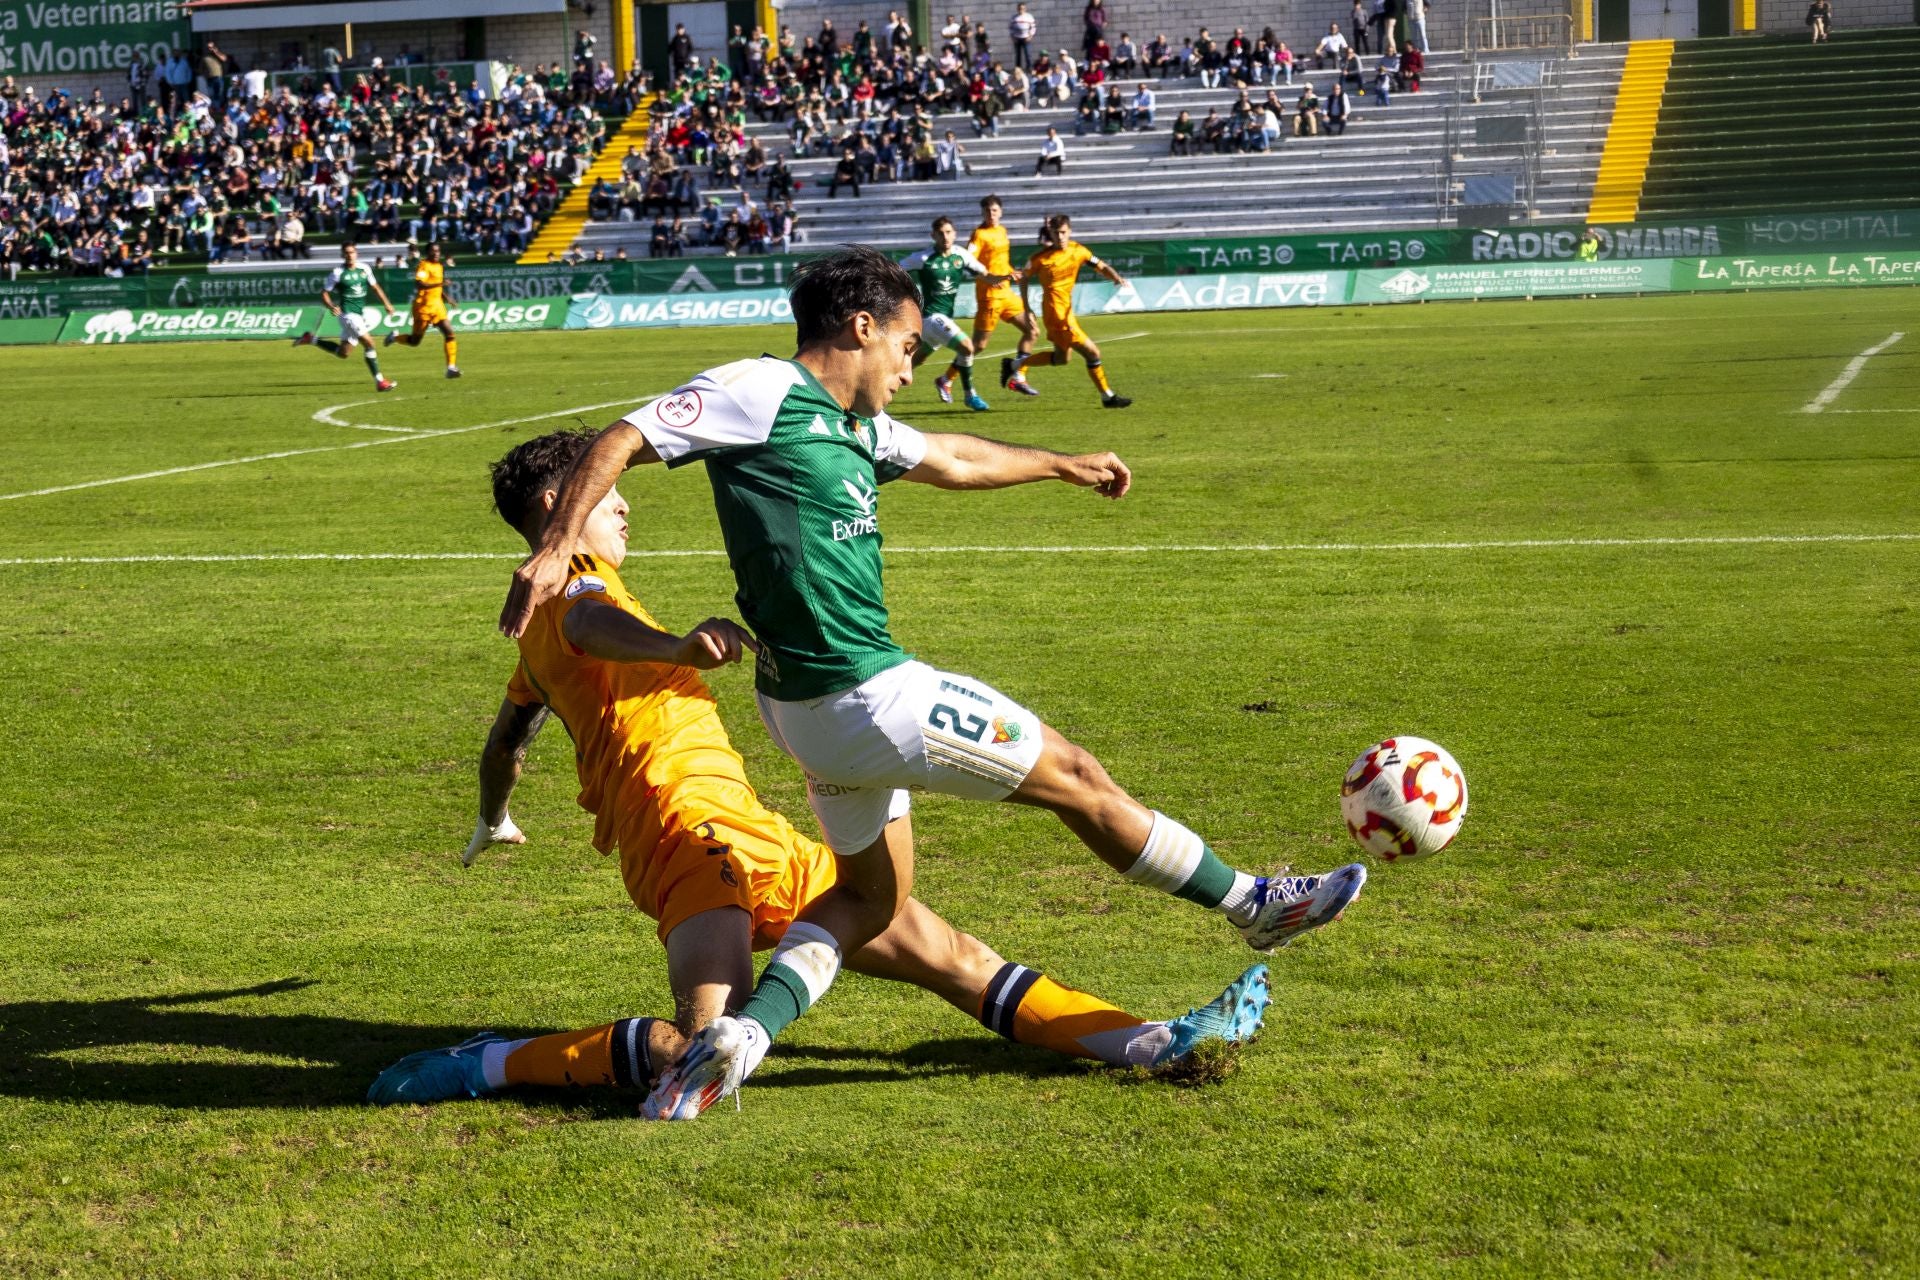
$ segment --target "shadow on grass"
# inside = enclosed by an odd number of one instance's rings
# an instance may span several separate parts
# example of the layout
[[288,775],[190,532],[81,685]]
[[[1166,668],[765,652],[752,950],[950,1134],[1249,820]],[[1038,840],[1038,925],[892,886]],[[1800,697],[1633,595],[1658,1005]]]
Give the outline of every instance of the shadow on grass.
[[[475,1027],[375,1022],[315,1014],[238,1013],[185,1007],[295,992],[314,984],[306,980],[288,979],[242,988],[113,1000],[24,1002],[0,1005],[0,1095],[52,1101],[113,1102],[200,1109],[325,1107],[360,1104],[373,1077],[408,1052],[456,1043],[474,1033]],[[1035,1077],[1081,1072],[1085,1065],[983,1036],[928,1041],[897,1052],[782,1044],[754,1087],[793,1087],[915,1079],[936,1075],[1020,1074]],[[609,1116],[631,1116],[640,1096],[634,1091],[527,1089],[512,1094],[520,1103]],[[511,1038],[543,1034],[555,1028],[498,1026],[493,1029]]]

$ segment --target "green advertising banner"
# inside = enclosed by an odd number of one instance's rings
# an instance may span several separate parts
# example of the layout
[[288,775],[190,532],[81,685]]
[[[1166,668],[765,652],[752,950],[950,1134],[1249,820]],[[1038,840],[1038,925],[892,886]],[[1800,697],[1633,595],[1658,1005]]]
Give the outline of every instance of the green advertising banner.
[[[1247,272],[1135,276],[1119,287],[1100,279],[1075,288],[1075,309],[1084,317],[1204,310],[1690,291],[1920,284],[1920,248],[1898,252],[1725,256],[1609,262],[1444,264],[1327,271]],[[462,302],[451,309],[452,324],[462,333],[788,323],[792,315],[784,288],[650,294],[585,293],[496,301]],[[135,342],[293,338],[303,332],[336,333],[338,324],[318,306],[294,303],[281,307],[116,308],[66,314],[0,318],[0,345],[52,341],[98,345]],[[375,308],[362,312],[369,332],[377,336],[410,328],[408,311]],[[956,310],[961,319],[972,315],[972,295],[963,292]]]
[[137,56],[152,64],[165,52],[190,48],[192,41],[190,24],[176,0],[23,0],[0,5],[0,76],[39,77],[73,73],[122,71]]
[[[58,324],[58,341],[93,345],[200,340],[291,339],[304,332],[337,335],[339,322],[318,305],[293,305],[281,307],[214,307],[127,309],[68,314],[63,321],[41,321]],[[567,319],[569,298],[549,297],[510,303],[486,302],[462,303],[450,308],[450,320],[458,333],[488,333],[561,328]],[[376,336],[411,330],[410,314],[404,309],[387,312],[373,306],[362,313],[368,332]]]
[[1871,254],[1818,254],[1740,258],[1703,258],[1673,262],[1672,287],[1677,290],[1704,290],[1798,288],[1901,284],[1920,284],[1920,250]]
[[785,323],[791,321],[791,309],[784,289],[764,289],[755,291],[733,291],[721,296],[651,295],[593,295],[572,297],[563,324],[568,330]]
[[38,317],[22,319],[0,319],[0,346],[45,344],[57,341],[64,321],[61,317]]
[[1372,269],[1356,272],[1351,302],[1368,303],[1580,295],[1612,293],[1667,292],[1671,265],[1668,259],[1641,262],[1545,263],[1409,266],[1396,269]]
[[249,308],[140,309],[68,314],[60,331],[59,342],[91,345],[241,339],[289,339],[317,328],[326,313],[317,306],[271,309]]
[[[1097,254],[1126,276],[1174,276],[1477,264],[1575,263],[1583,226],[1490,229],[1441,229],[1264,237],[1088,242]],[[737,257],[707,256],[539,266],[456,266],[449,276],[449,291],[463,303],[519,303],[571,295],[676,296],[786,289],[804,254]],[[1853,252],[1920,249],[1920,210],[1824,215],[1777,215],[1703,222],[1654,223],[1598,227],[1601,263],[1812,251]],[[0,282],[0,321],[127,308],[284,307],[316,303],[328,269],[299,266],[291,270],[248,269],[121,279],[42,278]],[[407,271],[386,267],[379,275],[391,299],[403,305],[413,290]],[[1023,265],[1032,248],[1021,244],[1013,249],[1014,262]]]

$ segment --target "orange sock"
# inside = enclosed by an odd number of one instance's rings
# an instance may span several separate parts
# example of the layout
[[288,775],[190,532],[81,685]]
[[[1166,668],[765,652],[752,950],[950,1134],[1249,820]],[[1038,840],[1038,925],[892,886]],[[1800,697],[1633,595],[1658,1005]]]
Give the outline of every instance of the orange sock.
[[1016,357],[1016,371],[1032,366],[1049,366],[1061,362],[1056,359],[1056,352],[1049,350]]
[[457,363],[457,340],[452,337],[445,339],[444,346],[445,363],[449,367],[454,367]]
[[983,991],[979,1020],[990,1029],[1017,1042],[1035,1045],[1069,1056],[1091,1058],[1117,1065],[1148,1064],[1170,1038],[1165,1024],[1147,1022],[1095,996],[1067,988],[1024,966],[1007,962]]
[[1087,367],[1091,379],[1104,397],[1112,393],[1102,364],[1090,362]]
[[514,1085],[646,1087],[651,1075],[647,1042],[653,1018],[632,1018],[588,1029],[561,1032],[517,1042],[505,1054],[503,1084]]

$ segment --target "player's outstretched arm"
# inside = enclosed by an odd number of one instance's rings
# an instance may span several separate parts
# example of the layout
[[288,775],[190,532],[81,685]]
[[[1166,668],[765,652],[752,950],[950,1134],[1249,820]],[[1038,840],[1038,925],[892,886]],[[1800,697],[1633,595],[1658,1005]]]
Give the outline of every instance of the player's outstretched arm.
[[904,474],[903,479],[953,490],[995,489],[1046,480],[1057,480],[1094,490],[1107,498],[1121,498],[1131,486],[1131,472],[1114,453],[1067,455],[1027,446],[1009,444],[958,433],[926,434],[926,454],[920,464]]
[[516,570],[499,621],[500,630],[511,639],[520,637],[537,607],[560,592],[567,578],[568,564],[587,518],[629,466],[660,461],[658,455],[639,430],[622,420],[606,428],[574,465],[559,490],[557,501],[544,529],[540,548]]
[[521,774],[525,754],[550,714],[548,708],[539,703],[520,705],[507,698],[502,704],[482,752],[480,764],[480,812],[475,832],[462,856],[463,866],[470,866],[484,849],[494,843],[524,844],[526,838],[508,814],[510,796]]
[[628,612],[598,601],[587,600],[573,606],[562,626],[568,642],[595,658],[622,663],[657,663],[688,666],[704,670],[739,661],[746,650],[758,651],[758,643],[747,629],[728,619],[710,618],[681,637],[654,628]]

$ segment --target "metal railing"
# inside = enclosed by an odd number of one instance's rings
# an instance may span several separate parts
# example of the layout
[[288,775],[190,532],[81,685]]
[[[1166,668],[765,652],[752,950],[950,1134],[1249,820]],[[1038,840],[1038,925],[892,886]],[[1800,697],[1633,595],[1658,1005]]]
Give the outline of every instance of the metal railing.
[[1465,50],[1469,62],[1509,56],[1568,58],[1575,54],[1577,28],[1572,12],[1515,16],[1473,16],[1466,21]]

